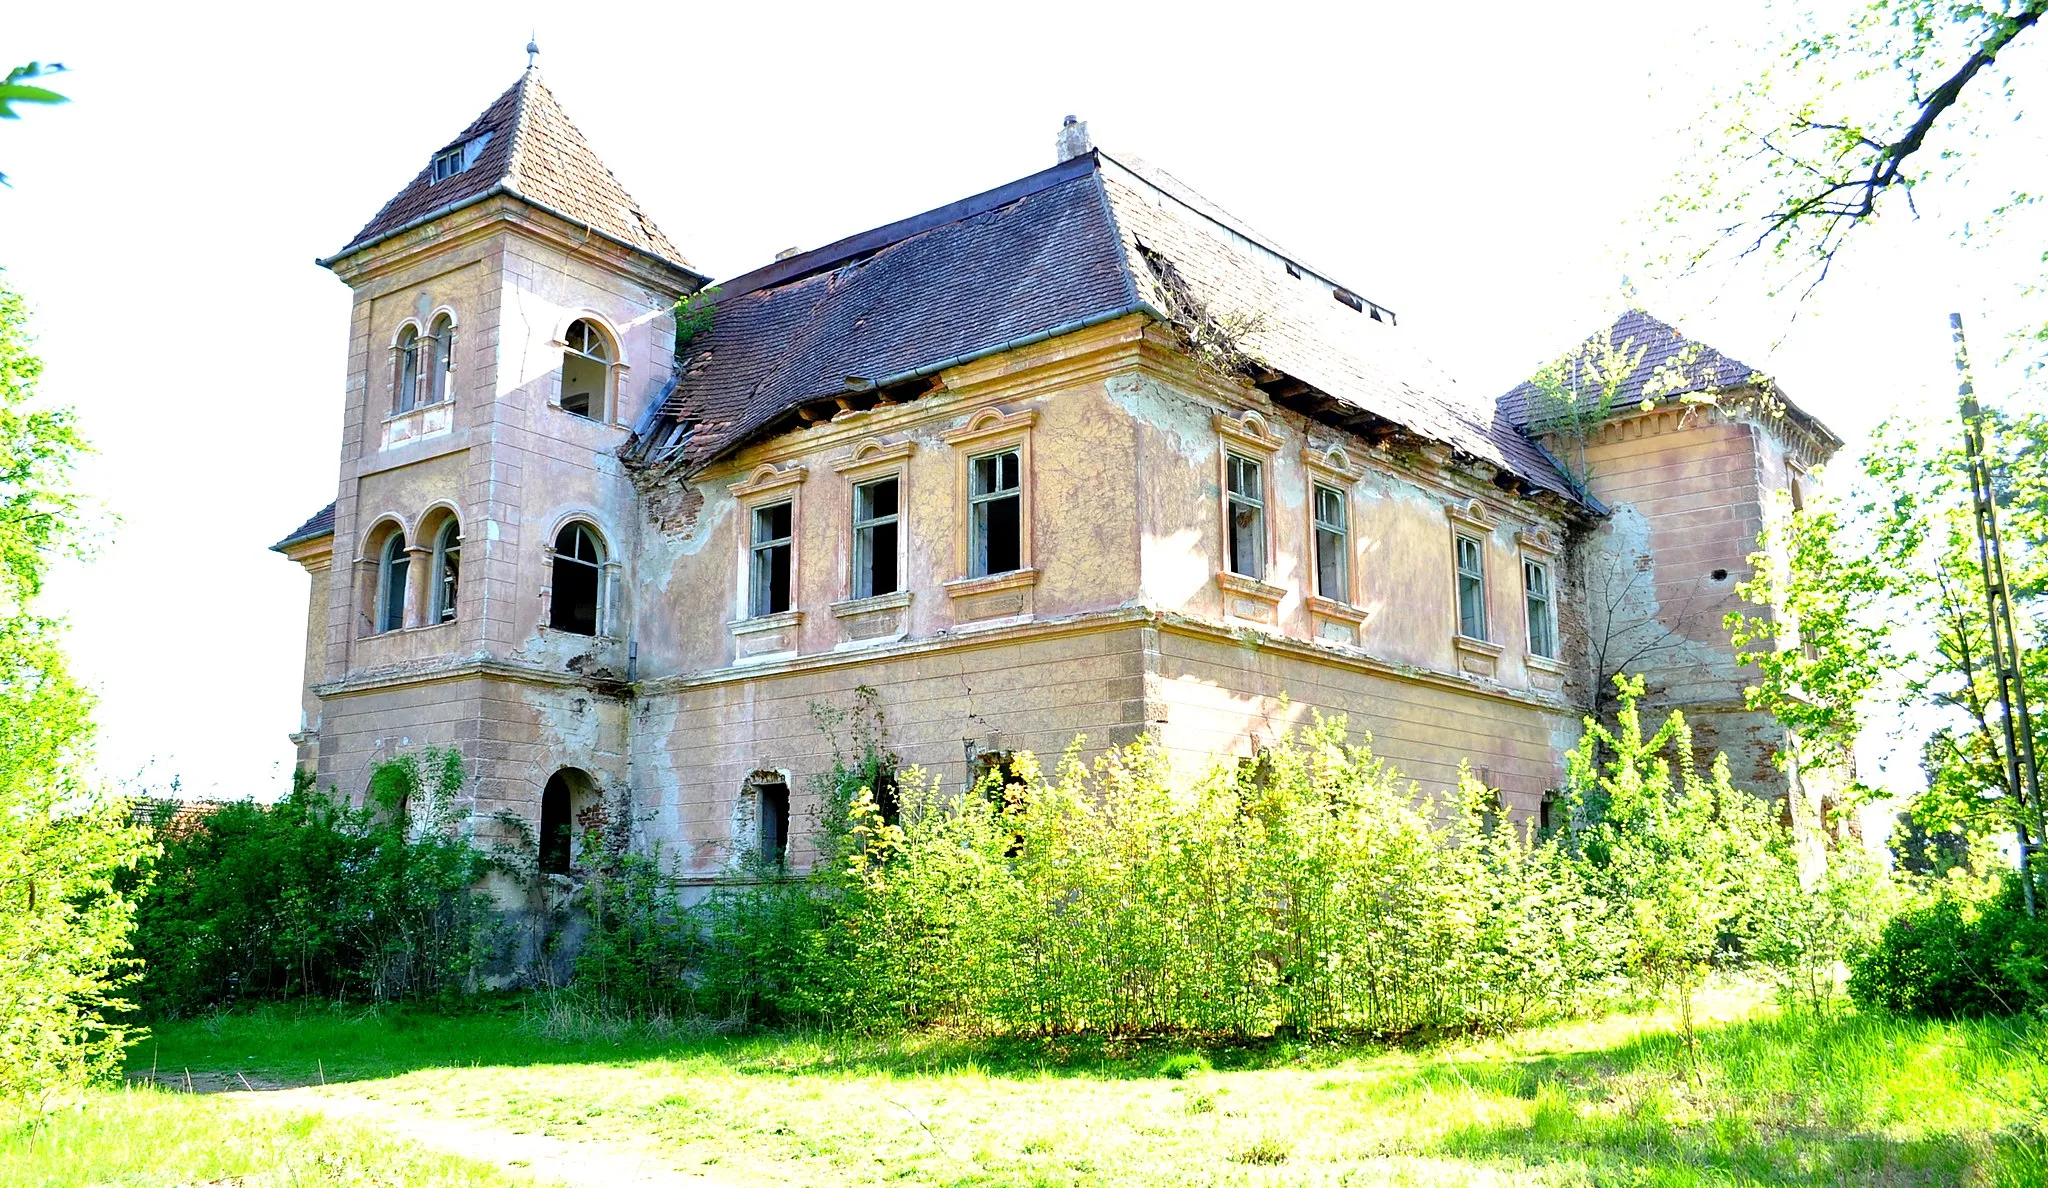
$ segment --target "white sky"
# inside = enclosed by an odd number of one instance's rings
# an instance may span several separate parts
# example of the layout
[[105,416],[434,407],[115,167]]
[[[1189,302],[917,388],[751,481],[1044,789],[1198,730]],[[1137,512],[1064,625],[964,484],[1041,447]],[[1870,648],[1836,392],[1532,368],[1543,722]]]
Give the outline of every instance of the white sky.
[[[1710,81],[1748,69],[1729,44],[1762,29],[1760,6],[1621,3],[1295,6],[994,6],[562,4],[114,5],[75,2],[10,11],[0,58],[66,62],[69,103],[0,126],[0,264],[33,305],[50,399],[75,405],[97,451],[81,481],[118,518],[92,564],[61,573],[49,605],[70,617],[76,668],[101,691],[101,764],[109,775],[211,795],[272,794],[283,785],[295,725],[307,578],[268,546],[334,496],[349,293],[313,259],[332,252],[521,72],[529,27],[537,28],[547,82],[601,156],[697,267],[720,278],[1046,167],[1062,115],[1080,114],[1101,144],[1143,155],[1384,307],[1460,382],[1493,393],[1600,326],[1619,308],[1625,226],[1665,186]],[[1753,286],[1706,305],[1699,294],[1643,293],[1643,304],[1726,352],[1775,374],[1790,396],[1856,446],[1886,409],[1952,394],[1945,319],[1961,279],[1990,295],[1961,304],[1987,356],[2016,314],[1997,265],[2039,257],[1964,255],[1924,228],[1899,225],[1849,259],[1797,320]]]

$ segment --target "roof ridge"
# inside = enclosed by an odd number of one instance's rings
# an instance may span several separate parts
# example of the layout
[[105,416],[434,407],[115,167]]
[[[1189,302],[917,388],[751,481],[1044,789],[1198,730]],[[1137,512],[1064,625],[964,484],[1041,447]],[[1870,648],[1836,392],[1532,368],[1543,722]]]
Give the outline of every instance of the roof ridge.
[[537,66],[530,65],[513,88],[515,95],[510,121],[510,143],[507,161],[498,181],[507,191],[526,197],[520,190],[519,181],[522,177],[523,155],[527,133],[526,105],[529,82],[538,76]]

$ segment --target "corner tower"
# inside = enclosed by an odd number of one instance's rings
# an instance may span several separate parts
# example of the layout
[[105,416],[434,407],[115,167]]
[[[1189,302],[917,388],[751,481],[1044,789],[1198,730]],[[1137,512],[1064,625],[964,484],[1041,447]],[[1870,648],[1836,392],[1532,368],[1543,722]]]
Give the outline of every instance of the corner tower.
[[532,67],[464,130],[429,154],[419,172],[337,253],[321,261],[353,290],[338,480],[333,506],[277,546],[313,573],[300,764],[316,766],[320,783],[359,797],[371,762],[423,745],[456,746],[474,769],[477,820],[508,812],[548,832],[542,801],[592,797],[624,784],[624,678],[634,609],[629,589],[635,493],[614,455],[670,377],[674,303],[705,283],[595,154]]

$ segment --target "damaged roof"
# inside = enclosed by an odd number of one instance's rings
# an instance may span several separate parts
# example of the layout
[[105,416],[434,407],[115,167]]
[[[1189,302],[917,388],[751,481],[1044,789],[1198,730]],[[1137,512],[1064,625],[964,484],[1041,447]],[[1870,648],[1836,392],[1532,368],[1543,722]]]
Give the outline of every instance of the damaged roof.
[[789,425],[803,405],[930,375],[969,360],[1134,312],[1222,320],[1237,328],[1238,345],[1264,379],[1285,377],[1315,415],[1350,425],[1403,430],[1489,464],[1530,489],[1578,499],[1560,468],[1487,398],[1467,396],[1400,337],[1392,312],[1310,268],[1161,170],[1097,149],[987,193],[769,265],[719,286],[711,327],[686,350],[670,393],[642,429],[642,456],[673,449],[686,465],[700,466]]
[[[530,68],[457,137],[430,155],[426,167],[379,211],[346,246],[322,263],[329,264],[454,208],[501,191],[588,226],[601,235],[688,269],[687,261],[600,160],[541,79],[537,69]],[[436,160],[452,154],[461,168],[436,179]]]
[[[1838,449],[1842,442],[1822,423],[1791,403],[1763,371],[1725,354],[1640,309],[1628,309],[1604,330],[1593,333],[1566,358],[1581,360],[1610,346],[1625,356],[1641,355],[1616,389],[1612,409],[1624,411],[1648,399],[1661,400],[1752,385],[1770,387],[1786,416]],[[1574,376],[1569,369],[1563,379],[1574,398],[1575,410],[1563,407],[1564,402],[1546,398],[1533,381],[1524,381],[1499,398],[1501,416],[1526,430],[1574,411],[1581,414],[1596,412],[1604,396],[1604,383],[1582,372]]]

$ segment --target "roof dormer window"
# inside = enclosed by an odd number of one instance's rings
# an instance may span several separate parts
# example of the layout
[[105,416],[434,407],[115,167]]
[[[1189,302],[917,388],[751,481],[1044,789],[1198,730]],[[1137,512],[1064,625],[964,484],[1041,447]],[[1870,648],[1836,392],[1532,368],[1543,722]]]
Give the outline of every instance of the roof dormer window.
[[475,163],[491,136],[489,131],[441,151],[432,158],[431,182],[439,182],[467,170]]

